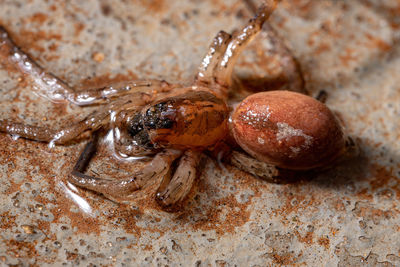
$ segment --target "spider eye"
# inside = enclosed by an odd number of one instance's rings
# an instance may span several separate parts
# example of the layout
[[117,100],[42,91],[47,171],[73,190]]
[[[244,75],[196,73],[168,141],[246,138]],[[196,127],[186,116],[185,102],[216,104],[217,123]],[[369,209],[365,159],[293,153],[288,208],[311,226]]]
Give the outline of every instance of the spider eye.
[[128,133],[133,137],[135,136],[142,131],[143,131],[143,122],[141,114],[139,113],[140,114],[136,114],[133,118],[130,125],[128,127]]
[[144,119],[144,126],[148,129],[154,130],[161,129],[171,129],[174,125],[174,121],[168,116],[170,112],[168,112],[169,108],[169,106],[167,102],[163,102],[155,105],[147,109],[145,113]]
[[136,144],[142,147],[148,148],[152,148],[153,146],[151,142],[150,141],[149,136],[143,125],[143,119],[142,114],[138,113],[132,118],[132,119],[130,123],[127,127],[127,131],[128,133]]

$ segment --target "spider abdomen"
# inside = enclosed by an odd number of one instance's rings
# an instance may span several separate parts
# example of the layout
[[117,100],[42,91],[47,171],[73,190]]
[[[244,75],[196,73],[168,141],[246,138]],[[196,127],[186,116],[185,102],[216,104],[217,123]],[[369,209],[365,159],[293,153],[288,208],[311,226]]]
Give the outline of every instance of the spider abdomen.
[[232,126],[234,138],[241,147],[248,153],[259,160],[283,168],[297,170],[305,170],[325,166],[335,160],[345,150],[345,141],[342,126],[328,107],[311,97],[298,93],[286,91],[269,91],[251,95],[241,102],[232,115]]

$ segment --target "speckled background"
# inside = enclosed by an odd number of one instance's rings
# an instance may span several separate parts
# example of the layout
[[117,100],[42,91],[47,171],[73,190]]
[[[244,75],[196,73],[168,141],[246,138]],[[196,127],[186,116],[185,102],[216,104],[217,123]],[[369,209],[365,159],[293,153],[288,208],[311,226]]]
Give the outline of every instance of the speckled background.
[[[257,179],[226,165],[221,167],[211,159],[206,159],[205,168],[183,210],[175,213],[167,213],[158,209],[150,195],[146,201],[129,205],[118,205],[95,193],[72,188],[66,184],[66,178],[86,141],[50,149],[46,144],[19,139],[14,141],[9,135],[0,133],[0,265],[65,266],[267,266],[273,265],[320,266],[400,266],[400,126],[400,2],[396,0],[287,0],[282,2],[271,19],[271,24],[293,52],[303,69],[308,90],[314,95],[324,89],[328,94],[327,105],[339,113],[348,130],[360,146],[361,156],[340,164],[332,169],[293,184],[273,184]],[[157,1],[153,0],[105,1],[80,1],[0,0],[0,24],[6,27],[18,44],[44,67],[79,88],[104,84],[114,80],[142,78],[161,78],[173,82],[190,83],[200,61],[214,35],[220,30],[230,31],[243,25],[251,15],[251,5],[258,5],[256,1],[225,0]],[[92,109],[81,109],[68,104],[52,104],[35,94],[31,84],[11,68],[0,67],[0,118],[57,128],[69,121],[84,117]],[[268,52],[269,43],[261,34],[244,54],[235,71],[240,77],[254,80],[277,76],[276,58]],[[138,168],[140,164],[124,164],[115,160],[105,146],[92,162],[89,172],[118,177]],[[267,60],[257,61],[253,55],[261,55]]]

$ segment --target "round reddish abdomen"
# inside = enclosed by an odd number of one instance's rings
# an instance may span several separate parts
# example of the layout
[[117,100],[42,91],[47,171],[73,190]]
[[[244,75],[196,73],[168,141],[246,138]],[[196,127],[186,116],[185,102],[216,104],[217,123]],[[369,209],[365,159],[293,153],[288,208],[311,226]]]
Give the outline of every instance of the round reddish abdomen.
[[344,137],[341,125],[328,107],[311,97],[298,93],[286,91],[269,91],[251,95],[241,102],[232,115],[231,125],[236,142],[249,154],[262,161],[273,164],[282,168],[297,170],[305,170],[323,166],[333,161],[344,150]]

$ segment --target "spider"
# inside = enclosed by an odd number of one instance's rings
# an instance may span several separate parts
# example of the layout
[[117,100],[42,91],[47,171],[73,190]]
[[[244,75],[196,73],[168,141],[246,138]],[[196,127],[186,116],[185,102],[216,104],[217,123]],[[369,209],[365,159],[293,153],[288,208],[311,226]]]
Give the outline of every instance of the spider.
[[[0,28],[0,56],[4,64],[12,64],[47,91],[39,91],[42,95],[55,102],[66,100],[80,106],[99,106],[98,110],[84,119],[60,130],[55,130],[13,122],[8,120],[0,120],[0,131],[37,141],[46,142],[57,145],[65,144],[77,138],[86,132],[91,133],[91,139],[86,145],[68,179],[71,183],[80,187],[95,191],[114,201],[123,202],[134,200],[142,189],[152,186],[157,188],[155,198],[162,207],[171,207],[183,201],[190,191],[198,173],[198,165],[203,153],[221,157],[229,163],[247,172],[268,180],[276,180],[281,170],[276,162],[266,159],[245,142],[246,136],[232,133],[235,123],[231,117],[228,102],[233,83],[232,70],[239,55],[246,46],[261,30],[264,24],[275,8],[279,0],[270,0],[260,7],[255,17],[248,22],[242,29],[232,34],[221,31],[214,38],[205,57],[202,61],[192,86],[184,86],[157,80],[140,80],[115,84],[105,87],[76,92],[63,81],[43,69],[15,45],[4,28]],[[90,176],[84,173],[96,150],[100,132],[112,131],[114,149],[121,157],[142,156],[153,156],[152,160],[142,169],[123,179],[111,179]],[[267,23],[264,28],[272,42],[278,47],[277,52],[285,54],[287,59],[285,67],[294,89],[303,90],[302,76],[294,58],[288,57],[288,52]],[[235,117],[246,118],[249,124],[268,120],[270,113],[254,116],[255,109],[248,108]],[[308,139],[286,124],[286,128],[278,129],[282,135],[279,143],[289,140],[290,135],[303,144]],[[337,135],[338,151],[343,145],[343,135],[339,126],[334,129]],[[336,152],[328,157],[336,157]],[[312,168],[321,164],[313,164]],[[263,127],[269,127],[267,122]]]

